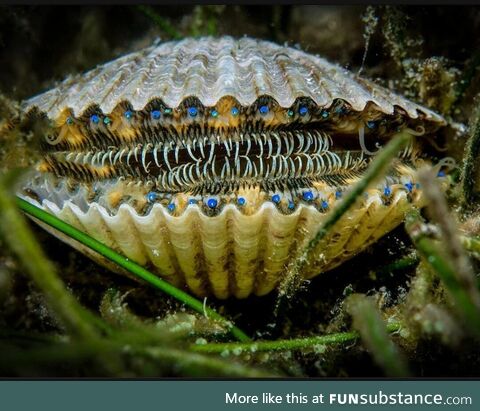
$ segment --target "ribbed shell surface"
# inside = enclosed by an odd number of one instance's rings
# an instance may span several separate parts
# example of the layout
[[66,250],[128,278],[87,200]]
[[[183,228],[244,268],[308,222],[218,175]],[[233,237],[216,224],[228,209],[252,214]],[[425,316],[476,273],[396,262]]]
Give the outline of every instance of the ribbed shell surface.
[[96,68],[84,74],[68,78],[57,87],[27,101],[23,107],[27,110],[35,106],[54,120],[64,109],[69,108],[78,116],[91,105],[99,105],[103,113],[109,113],[122,101],[129,101],[135,110],[142,110],[148,102],[155,98],[162,99],[167,106],[176,107],[187,97],[195,96],[206,106],[214,106],[223,96],[233,96],[243,107],[252,104],[262,95],[273,97],[282,107],[290,107],[298,97],[309,97],[320,106],[328,107],[336,99],[344,99],[357,111],[362,111],[368,103],[374,103],[379,111],[392,115],[395,105],[406,111],[409,117],[416,118],[421,114],[424,120],[443,123],[442,117],[426,108],[410,101],[372,82],[355,76],[342,67],[330,63],[324,59],[296,49],[246,37],[239,39],[228,37],[206,38],[167,42],[132,53]]
[[[91,205],[86,213],[69,200],[60,207],[47,200],[41,205],[26,196],[27,200],[53,214],[136,262],[150,268],[175,285],[188,287],[191,291],[200,296],[212,295],[221,299],[229,297],[244,298],[251,294],[264,295],[272,291],[282,279],[286,268],[298,249],[307,243],[316,233],[328,214],[320,214],[313,206],[301,206],[292,214],[287,216],[279,212],[272,203],[265,203],[254,215],[246,216],[233,206],[227,206],[219,216],[207,217],[195,205],[178,217],[171,216],[163,207],[156,205],[148,215],[140,216],[129,205],[122,205],[116,215],[112,215],[96,203]],[[373,194],[363,204],[344,217],[338,228],[318,244],[302,274],[303,278],[311,278],[319,273],[333,268],[364,249],[400,223],[405,212],[411,205],[404,190],[397,190],[389,205],[384,205],[379,195]],[[53,230],[54,234],[65,240],[64,236]],[[105,260],[97,256],[98,261],[104,265]],[[419,197],[415,204],[420,206],[422,201]]]

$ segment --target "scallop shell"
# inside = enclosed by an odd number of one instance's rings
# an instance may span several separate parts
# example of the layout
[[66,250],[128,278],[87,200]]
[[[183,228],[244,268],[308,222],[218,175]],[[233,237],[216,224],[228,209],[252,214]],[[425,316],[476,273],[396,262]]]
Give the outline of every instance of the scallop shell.
[[65,108],[71,108],[74,114],[83,113],[90,105],[97,104],[104,113],[110,113],[120,101],[126,100],[130,102],[134,110],[142,110],[153,98],[161,98],[167,106],[176,107],[187,97],[196,96],[206,106],[214,106],[223,96],[232,96],[243,106],[251,105],[262,95],[271,96],[283,107],[290,107],[298,97],[310,97],[317,105],[328,107],[337,99],[344,99],[357,111],[363,111],[368,103],[375,103],[377,110],[387,114],[393,114],[395,106],[402,108],[410,118],[416,119],[420,114],[423,119],[443,124],[445,119],[432,111],[412,102],[368,80],[356,77],[349,71],[324,59],[296,49],[246,37],[237,40],[231,37],[213,38],[208,37],[199,39],[188,38],[177,42],[168,42],[129,54],[81,75],[71,77],[55,88],[27,101],[24,107],[27,111],[35,106],[51,118],[57,118]]
[[[37,109],[53,120],[60,119],[66,110],[77,118],[94,106],[106,114],[113,112],[123,102],[128,102],[135,111],[144,110],[152,100],[161,100],[167,107],[178,108],[188,98],[195,97],[206,107],[214,107],[227,95],[244,107],[252,106],[263,96],[271,97],[281,108],[293,107],[299,99],[308,98],[319,107],[326,109],[333,107],[337,99],[346,102],[354,113],[377,113],[382,116],[400,116],[406,124],[421,124],[430,134],[446,123],[441,116],[370,81],[356,77],[348,71],[321,58],[296,49],[245,37],[237,40],[230,37],[208,38],[163,43],[122,57],[79,76],[69,78],[55,88],[24,102],[24,110]],[[314,236],[338,198],[336,188],[325,185],[315,187],[326,198],[328,209],[324,210],[307,202],[299,202],[293,212],[285,213],[269,200],[267,193],[246,191],[246,197],[253,206],[241,207],[229,200],[230,193],[225,194],[226,202],[219,213],[207,214],[203,203],[187,204],[188,196],[181,192],[175,197],[180,210],[173,213],[157,202],[144,214],[130,204],[122,204],[113,211],[101,203],[88,201],[82,189],[72,193],[64,184],[50,184],[50,180],[38,172],[25,186],[34,197],[23,191],[22,196],[142,265],[146,266],[177,286],[185,286],[199,296],[212,295],[221,298],[268,294],[279,284],[292,257]],[[307,279],[334,267],[363,250],[402,221],[404,211],[413,204],[422,205],[421,191],[415,188],[415,168],[411,165],[397,165],[397,177],[390,176],[368,191],[365,197],[337,224],[335,228],[316,248],[302,275]]]

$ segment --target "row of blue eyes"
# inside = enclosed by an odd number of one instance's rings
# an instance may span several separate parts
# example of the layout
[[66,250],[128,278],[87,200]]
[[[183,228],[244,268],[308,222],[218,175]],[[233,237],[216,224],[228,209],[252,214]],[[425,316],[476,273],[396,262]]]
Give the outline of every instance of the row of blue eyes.
[[[194,107],[190,107],[188,110],[188,114],[192,117],[196,117],[199,111]],[[154,120],[158,120],[162,114],[159,110],[155,110],[150,114]],[[90,121],[95,124],[97,124],[100,122],[100,118],[97,114],[93,114],[90,118]],[[308,113],[308,107],[299,107],[298,113],[303,117]],[[263,116],[269,112],[269,108],[266,106],[261,106],[258,110]],[[367,127],[372,129],[376,128],[377,124],[375,121],[367,121]],[[129,110],[124,113],[125,119],[130,120],[133,116],[133,112]],[[213,117],[218,117],[218,110],[212,110],[209,114]],[[324,119],[329,117],[328,111],[323,110],[321,114]],[[103,120],[104,123],[108,125],[112,122],[109,117],[105,117]],[[234,116],[238,115],[239,111],[235,106],[231,111]],[[73,124],[73,119],[70,117],[68,117],[66,122],[69,124]],[[294,114],[293,110],[288,110],[288,114],[291,118]],[[164,114],[169,114],[173,111],[170,109],[165,109]]]
[[[189,107],[187,111],[190,117],[196,117],[198,113],[198,109],[195,107]],[[260,106],[258,110],[260,114],[264,115],[268,114],[270,110],[268,106],[264,105]],[[308,114],[308,108],[305,106],[299,106],[298,112],[300,116],[304,116]],[[160,110],[153,110],[151,113],[151,117],[154,119],[159,119],[162,114]],[[95,124],[98,124],[100,121],[100,115],[94,114],[90,117],[90,121]],[[128,110],[123,114],[126,119],[131,119],[134,114],[132,111]],[[375,128],[377,123],[373,121],[367,121],[367,128]],[[231,109],[231,114],[235,116],[239,114],[239,109],[235,107]],[[320,115],[324,118],[328,118],[330,112],[323,110]],[[219,113],[214,109],[210,111],[211,117],[217,117]],[[111,123],[111,119],[108,117],[104,117],[103,122],[107,125]],[[69,116],[66,121],[68,125],[69,124],[73,124],[73,119]],[[173,110],[168,108],[164,110],[164,114],[170,114]],[[289,109],[287,113],[290,117],[294,115],[294,111]],[[341,107],[337,112],[342,113],[344,112]]]
[[[305,201],[312,201],[316,198],[312,191],[305,191],[302,196]],[[209,208],[214,209],[218,206],[218,202],[215,198],[211,198],[207,200],[206,204]],[[418,189],[421,186],[417,183],[408,182],[404,185],[410,193],[413,191],[414,187]],[[157,195],[155,192],[151,192],[147,194],[147,199],[149,202],[153,202],[157,199]],[[281,196],[279,194],[273,194],[270,200],[276,204],[279,204],[281,200]],[[244,206],[246,203],[246,199],[240,196],[237,200],[237,204],[240,206]],[[387,197],[391,195],[391,188],[387,186],[384,189],[383,194]],[[321,203],[321,207],[325,209],[329,207],[328,201],[324,200]],[[342,191],[336,191],[335,196],[337,200],[342,197]],[[290,200],[288,207],[290,209],[294,209],[296,204]],[[167,207],[170,211],[174,211],[175,207],[175,204],[171,203]],[[193,199],[189,200],[189,204],[196,204],[198,200]],[[444,177],[445,173],[441,170],[438,174],[438,177]]]

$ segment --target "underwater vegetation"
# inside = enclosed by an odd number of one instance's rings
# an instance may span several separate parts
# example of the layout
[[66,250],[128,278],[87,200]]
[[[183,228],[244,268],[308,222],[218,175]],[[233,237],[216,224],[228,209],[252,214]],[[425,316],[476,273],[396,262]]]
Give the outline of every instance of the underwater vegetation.
[[[144,6],[127,8],[62,8],[63,19],[58,20],[58,10],[47,7],[2,7],[0,15],[0,60],[7,69],[0,74],[0,350],[0,376],[109,376],[113,377],[200,376],[258,377],[263,376],[479,376],[480,298],[478,278],[480,249],[478,153],[480,149],[480,113],[478,109],[480,9],[468,7],[278,7],[204,6],[177,8]],[[35,141],[45,135],[44,125],[21,111],[18,102],[55,85],[56,81],[150,44],[158,37],[164,40],[206,35],[245,35],[292,44],[332,60],[443,115],[448,124],[432,143],[448,173],[439,168],[423,167],[417,175],[427,207],[421,210],[413,206],[406,211],[403,224],[351,260],[307,282],[301,275],[309,254],[362,197],[366,189],[389,173],[393,160],[411,141],[411,135],[400,133],[384,146],[363,174],[322,223],[312,241],[288,267],[288,274],[278,291],[262,297],[220,300],[210,297],[200,300],[170,285],[142,267],[15,195],[18,181],[39,159]],[[59,230],[141,280],[136,282],[102,268],[28,221],[25,214]],[[107,30],[109,19],[131,22],[128,29]],[[47,28],[53,19],[66,27],[61,39]],[[457,18],[464,22],[462,31],[449,28]],[[341,30],[347,20],[353,30]],[[17,45],[28,44],[22,52]]]

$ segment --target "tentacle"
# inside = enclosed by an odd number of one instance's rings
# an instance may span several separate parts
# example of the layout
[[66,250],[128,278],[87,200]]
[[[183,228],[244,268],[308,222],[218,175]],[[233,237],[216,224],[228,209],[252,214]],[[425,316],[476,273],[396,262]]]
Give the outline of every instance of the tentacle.
[[420,136],[424,135],[426,130],[425,129],[423,126],[417,126],[415,130],[408,128],[409,127],[403,129],[402,131],[410,134],[413,136]]
[[365,142],[365,138],[364,127],[365,126],[361,125],[358,131],[359,141],[362,151],[369,156],[376,155],[379,150],[381,147],[381,145],[377,143],[375,145],[377,149],[377,150],[373,152],[367,149]]
[[450,171],[454,169],[459,167],[459,166],[454,158],[450,157],[443,157],[438,163],[433,166],[434,169],[437,173],[442,167],[447,167],[447,171]]

